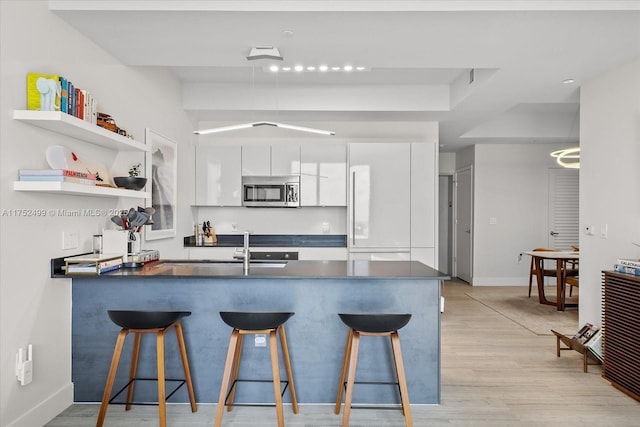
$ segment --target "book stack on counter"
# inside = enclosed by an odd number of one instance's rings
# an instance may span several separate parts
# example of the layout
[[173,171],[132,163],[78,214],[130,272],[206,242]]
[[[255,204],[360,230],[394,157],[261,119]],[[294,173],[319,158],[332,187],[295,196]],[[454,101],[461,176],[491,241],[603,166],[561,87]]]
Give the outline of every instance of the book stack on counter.
[[99,275],[107,272],[121,269],[123,265],[123,256],[116,254],[89,254],[65,258],[65,274],[86,274]]
[[83,172],[65,169],[19,169],[19,181],[56,182],[68,182],[89,185],[96,185],[96,175],[88,172]]
[[636,276],[640,276],[640,260],[624,259],[618,259],[614,265],[614,269],[616,272],[630,274]]

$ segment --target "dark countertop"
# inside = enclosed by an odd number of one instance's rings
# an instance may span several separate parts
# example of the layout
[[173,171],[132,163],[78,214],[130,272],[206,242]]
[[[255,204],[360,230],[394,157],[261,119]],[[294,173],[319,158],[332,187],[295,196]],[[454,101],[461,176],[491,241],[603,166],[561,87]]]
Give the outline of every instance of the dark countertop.
[[[333,278],[350,279],[420,279],[447,280],[449,276],[416,261],[368,261],[364,260],[346,261],[287,261],[285,267],[274,267],[275,261],[253,262],[247,275],[243,275],[243,267],[241,261],[181,260],[162,260],[151,263],[139,268],[127,268],[91,277],[104,278],[141,278],[150,277],[157,278],[161,277],[174,278],[235,278],[239,279],[266,278],[281,278],[285,279],[302,278],[310,278],[329,279]],[[86,275],[70,275],[54,274],[53,277],[89,277]]]
[[[347,247],[347,235],[325,234],[297,235],[272,234],[250,234],[250,247],[255,247]],[[193,235],[184,237],[184,247],[242,247],[244,238],[243,234],[219,234],[217,237],[217,243],[201,246],[197,246]]]

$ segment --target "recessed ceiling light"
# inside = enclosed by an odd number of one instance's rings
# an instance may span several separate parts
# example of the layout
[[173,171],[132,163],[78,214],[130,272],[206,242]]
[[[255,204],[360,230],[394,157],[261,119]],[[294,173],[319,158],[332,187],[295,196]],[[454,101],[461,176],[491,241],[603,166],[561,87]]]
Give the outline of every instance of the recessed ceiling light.
[[563,80],[563,83],[566,84],[571,84],[575,82],[575,80],[571,78],[570,78]]
[[328,70],[328,66],[326,65],[320,65],[319,68],[320,71],[324,72]]
[[273,72],[277,72],[279,69],[280,68],[276,65],[271,65],[269,69]]
[[330,68],[332,69],[330,70],[335,71],[340,71],[341,68],[336,66]]
[[365,70],[365,67],[361,66],[360,66],[356,67],[357,72],[358,71],[362,71]]
[[353,70],[353,66],[349,65],[346,65],[343,67],[344,71],[351,71]]
[[282,71],[291,71],[291,67],[282,67]]
[[283,37],[288,38],[289,38],[293,37],[294,33],[292,30],[283,30],[281,33]]
[[304,69],[302,65],[296,65],[294,68],[295,71],[300,72],[304,70],[302,69]]
[[316,67],[315,69],[315,66],[309,66],[305,69],[307,69],[307,71],[315,71]]

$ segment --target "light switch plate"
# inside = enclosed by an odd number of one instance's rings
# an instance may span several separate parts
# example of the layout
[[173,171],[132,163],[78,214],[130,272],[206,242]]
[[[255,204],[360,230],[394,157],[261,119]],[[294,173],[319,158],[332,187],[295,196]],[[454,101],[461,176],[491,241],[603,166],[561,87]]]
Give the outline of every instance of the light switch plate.
[[79,244],[79,233],[76,231],[62,231],[62,250],[74,249],[78,248]]

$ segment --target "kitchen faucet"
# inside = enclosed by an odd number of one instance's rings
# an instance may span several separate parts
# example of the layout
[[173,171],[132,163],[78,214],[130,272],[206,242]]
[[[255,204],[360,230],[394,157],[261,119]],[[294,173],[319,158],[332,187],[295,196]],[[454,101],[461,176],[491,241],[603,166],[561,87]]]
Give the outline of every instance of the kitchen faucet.
[[250,262],[249,238],[249,231],[245,231],[244,234],[243,248],[240,252],[237,248],[234,252],[234,259],[243,259],[243,265],[244,275],[248,274]]

